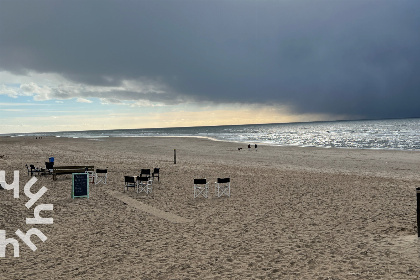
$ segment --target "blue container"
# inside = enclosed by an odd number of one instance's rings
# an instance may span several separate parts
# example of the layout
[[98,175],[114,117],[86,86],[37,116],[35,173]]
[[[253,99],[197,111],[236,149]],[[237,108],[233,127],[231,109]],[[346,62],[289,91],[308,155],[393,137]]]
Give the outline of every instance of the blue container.
[[54,157],[49,157],[49,162],[52,163],[54,162]]

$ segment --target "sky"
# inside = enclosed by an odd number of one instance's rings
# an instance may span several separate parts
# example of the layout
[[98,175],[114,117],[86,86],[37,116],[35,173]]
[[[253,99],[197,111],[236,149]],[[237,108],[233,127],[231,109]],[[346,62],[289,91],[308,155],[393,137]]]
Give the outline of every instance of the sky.
[[416,0],[151,0],[35,0],[0,0],[0,134],[50,131],[170,127],[356,119],[374,119],[420,117],[420,1]]

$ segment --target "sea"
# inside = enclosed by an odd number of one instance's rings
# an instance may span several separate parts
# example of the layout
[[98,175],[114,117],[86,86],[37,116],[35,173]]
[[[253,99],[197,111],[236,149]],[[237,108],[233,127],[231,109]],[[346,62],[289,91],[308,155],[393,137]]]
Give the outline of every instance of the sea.
[[163,137],[175,136],[203,137],[221,141],[226,141],[246,144],[261,144],[279,146],[287,146],[333,148],[376,149],[403,150],[420,150],[420,118],[407,119],[368,120],[346,121],[316,122],[235,125],[190,127],[166,128],[126,129],[51,132],[18,134],[8,134],[13,137],[26,136],[42,137],[47,136],[78,138],[86,138],[99,141],[106,137],[148,137],[152,136]]

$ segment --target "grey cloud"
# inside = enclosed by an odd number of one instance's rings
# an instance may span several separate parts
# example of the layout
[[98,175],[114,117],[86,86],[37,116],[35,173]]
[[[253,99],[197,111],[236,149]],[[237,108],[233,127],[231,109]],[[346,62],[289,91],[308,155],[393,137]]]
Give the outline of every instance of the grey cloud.
[[176,95],[166,94],[144,93],[140,94],[137,92],[117,91],[112,92],[100,93],[90,93],[89,96],[90,97],[102,98],[110,103],[119,103],[123,100],[131,101],[148,100],[151,102],[162,103],[169,105],[173,105],[178,104],[189,101],[188,99]]
[[78,83],[101,86],[118,86],[125,80],[149,79],[164,84],[165,94],[129,92],[87,93],[101,98],[136,100],[143,99],[159,102],[175,103],[191,99],[199,101],[274,104],[286,104],[299,113],[318,113],[341,114],[369,117],[420,117],[416,104],[420,103],[420,2],[416,0],[390,1],[323,1],[233,1],[42,1],[1,1],[0,9],[0,69],[20,73],[28,70],[58,73]]

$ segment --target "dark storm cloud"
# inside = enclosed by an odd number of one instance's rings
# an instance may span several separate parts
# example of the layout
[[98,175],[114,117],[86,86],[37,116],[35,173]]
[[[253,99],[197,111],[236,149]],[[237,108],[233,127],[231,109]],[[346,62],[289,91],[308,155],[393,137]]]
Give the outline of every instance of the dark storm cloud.
[[[124,80],[136,80],[147,79],[162,83],[167,92],[162,96],[164,100],[184,100],[178,96],[184,96],[200,101],[256,103],[289,105],[297,113],[318,113],[343,114],[376,118],[381,117],[420,117],[420,112],[417,108],[420,100],[420,1],[338,1],[236,1],[232,0],[210,1],[4,1],[0,1],[0,69],[17,73],[30,71],[58,73],[74,81],[88,85],[117,86]],[[160,97],[149,95],[149,99],[156,100]],[[117,91],[112,98],[119,98]]]

